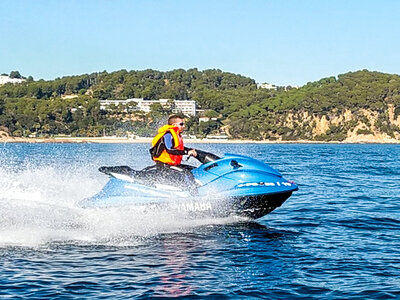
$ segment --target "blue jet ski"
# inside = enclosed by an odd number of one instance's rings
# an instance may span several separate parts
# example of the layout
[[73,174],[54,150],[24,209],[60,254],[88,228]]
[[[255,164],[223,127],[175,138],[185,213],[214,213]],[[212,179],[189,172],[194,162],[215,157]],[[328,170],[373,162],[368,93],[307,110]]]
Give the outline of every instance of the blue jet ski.
[[225,154],[222,158],[207,152],[197,150],[197,158],[202,164],[197,167],[190,167],[191,178],[187,178],[193,184],[186,184],[180,175],[178,181],[174,180],[173,176],[164,177],[160,175],[156,166],[151,166],[139,171],[133,169],[128,166],[100,167],[100,171],[110,176],[110,180],[98,194],[81,202],[81,206],[94,208],[124,206],[134,206],[146,210],[161,210],[187,214],[192,217],[217,217],[240,216],[256,219],[264,216],[283,204],[298,188],[296,184],[283,178],[279,172],[263,162],[250,157],[233,154]]

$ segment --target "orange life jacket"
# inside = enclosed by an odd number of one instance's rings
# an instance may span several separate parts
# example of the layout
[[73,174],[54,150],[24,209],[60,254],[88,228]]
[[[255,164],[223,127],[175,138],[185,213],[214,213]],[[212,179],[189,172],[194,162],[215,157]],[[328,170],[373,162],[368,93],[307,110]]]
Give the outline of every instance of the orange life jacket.
[[[174,148],[180,150],[184,150],[184,147],[183,140],[179,131],[178,132],[178,127],[171,125],[165,125],[159,129],[157,134],[152,141],[152,147],[155,147],[159,141],[160,141],[167,132],[170,132],[173,138],[173,140]],[[174,155],[170,154],[164,149],[159,157],[155,157],[153,155],[152,160],[157,161],[170,165],[180,165],[180,164],[182,160],[182,155]]]

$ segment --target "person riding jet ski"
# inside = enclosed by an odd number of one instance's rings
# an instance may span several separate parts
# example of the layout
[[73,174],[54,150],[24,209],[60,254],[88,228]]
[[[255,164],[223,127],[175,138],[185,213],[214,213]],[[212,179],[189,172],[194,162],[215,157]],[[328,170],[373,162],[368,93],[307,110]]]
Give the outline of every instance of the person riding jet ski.
[[193,167],[185,164],[181,164],[183,155],[187,155],[195,157],[198,155],[195,149],[184,147],[183,139],[181,135],[185,127],[185,122],[183,118],[178,115],[171,115],[168,120],[168,124],[158,129],[158,133],[154,138],[152,142],[152,147],[150,150],[152,160],[156,163],[156,167],[162,178],[167,182],[177,184],[185,184],[189,190],[196,190],[196,184],[192,172]]
[[[93,196],[82,200],[79,204],[85,208],[100,208],[128,206],[135,206],[144,212],[158,210],[181,214],[190,218],[197,217],[225,217],[234,215],[248,217],[254,219],[260,218],[283,204],[298,188],[295,183],[287,180],[277,171],[262,161],[242,155],[226,153],[223,157],[198,149],[191,149],[184,147],[181,133],[184,128],[184,119],[178,116],[171,116],[167,125],[160,128],[159,132],[152,142],[151,156],[155,164],[140,170],[136,170],[128,166],[102,166],[98,170],[111,177],[102,190]],[[202,164],[195,167],[182,164],[182,155],[191,154]]]

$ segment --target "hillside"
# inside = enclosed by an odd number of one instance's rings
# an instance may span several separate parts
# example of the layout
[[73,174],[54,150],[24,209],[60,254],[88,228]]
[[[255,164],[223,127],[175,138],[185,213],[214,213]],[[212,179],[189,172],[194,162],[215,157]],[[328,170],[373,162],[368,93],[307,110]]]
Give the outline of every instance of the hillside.
[[266,139],[298,140],[345,141],[364,141],[371,140],[380,141],[400,140],[400,76],[362,70],[364,71],[352,72],[334,77],[325,78],[315,82],[309,83],[301,88],[279,93],[270,98],[266,99],[250,106],[246,109],[232,113],[229,117],[229,128],[233,136],[238,136]]
[[356,142],[360,141],[391,142],[400,141],[400,76],[365,70],[348,73],[311,82],[299,88],[282,87],[277,90],[258,89],[254,80],[240,75],[214,70],[179,69],[167,72],[161,72],[157,70],[104,72],[59,78],[48,81],[32,79],[17,85],[7,84],[0,86],[0,124],[5,132],[13,136],[26,136],[33,133],[44,136],[63,134],[78,136],[98,136],[104,133],[122,135],[131,132],[141,135],[151,135],[170,112],[172,108],[154,107],[151,113],[128,112],[122,106],[111,111],[102,111],[99,107],[98,99],[122,99],[133,98],[156,99],[195,99],[205,115],[211,119],[207,122],[199,123],[197,116],[188,120],[189,132],[203,137],[208,134],[225,133],[231,137],[260,140],[284,140],[341,141]]

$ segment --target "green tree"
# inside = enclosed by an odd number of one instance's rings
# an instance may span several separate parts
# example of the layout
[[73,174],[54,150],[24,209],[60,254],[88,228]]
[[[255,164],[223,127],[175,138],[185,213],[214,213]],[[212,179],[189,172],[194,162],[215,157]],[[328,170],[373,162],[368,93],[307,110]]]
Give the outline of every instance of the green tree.
[[13,78],[17,79],[21,79],[22,77],[20,73],[18,72],[20,71],[11,71],[9,77],[15,79]]

